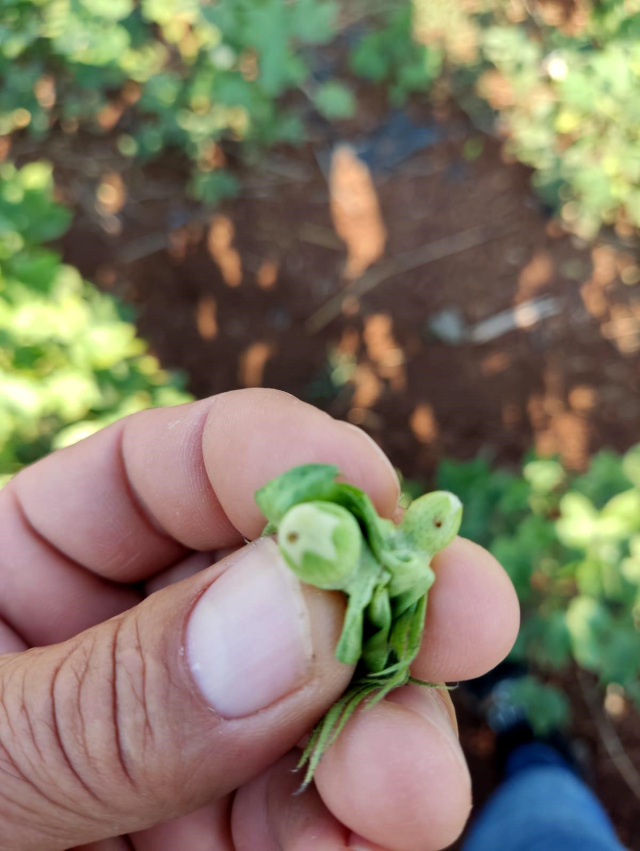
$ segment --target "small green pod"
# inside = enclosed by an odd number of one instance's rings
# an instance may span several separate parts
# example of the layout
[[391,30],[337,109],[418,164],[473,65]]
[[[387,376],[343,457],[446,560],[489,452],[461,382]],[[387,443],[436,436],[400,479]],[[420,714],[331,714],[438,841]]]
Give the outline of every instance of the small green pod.
[[462,504],[458,497],[448,491],[436,491],[420,497],[411,503],[404,515],[399,528],[400,533],[409,542],[411,546],[431,556],[448,545],[458,533],[462,517]]
[[319,501],[297,504],[285,514],[278,528],[278,543],[283,556],[288,565],[301,580],[320,588],[339,590],[344,589],[359,563],[363,541],[361,530],[355,518],[348,510],[334,503]]

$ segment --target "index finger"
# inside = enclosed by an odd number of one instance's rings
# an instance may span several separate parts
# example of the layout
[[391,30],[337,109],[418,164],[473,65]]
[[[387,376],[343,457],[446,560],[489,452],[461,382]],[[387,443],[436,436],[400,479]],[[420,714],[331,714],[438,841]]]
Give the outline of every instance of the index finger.
[[348,480],[369,493],[381,514],[390,517],[396,505],[399,489],[395,471],[380,449],[365,433],[283,393],[269,390],[247,390],[233,392],[175,408],[155,409],[135,414],[72,446],[51,455],[20,473],[10,484],[34,535],[46,540],[54,550],[97,574],[121,582],[139,581],[170,565],[188,550],[208,550],[232,546],[259,535],[264,520],[253,497],[256,490],[273,477],[300,463],[317,462],[336,464]]

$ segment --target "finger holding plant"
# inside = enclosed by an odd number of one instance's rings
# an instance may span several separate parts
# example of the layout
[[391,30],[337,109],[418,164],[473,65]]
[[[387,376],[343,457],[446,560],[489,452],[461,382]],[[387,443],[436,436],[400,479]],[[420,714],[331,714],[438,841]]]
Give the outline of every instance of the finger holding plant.
[[324,752],[334,743],[351,715],[364,700],[369,707],[383,699],[390,691],[411,682],[426,686],[434,685],[411,677],[410,667],[421,647],[428,593],[435,578],[431,565],[432,557],[451,542],[459,530],[463,505],[455,495],[442,491],[424,495],[412,503],[398,526],[378,516],[368,496],[354,486],[336,481],[338,469],[330,465],[310,464],[296,467],[267,483],[255,497],[268,522],[263,534],[277,533],[278,545],[286,563],[302,582],[324,589],[343,591],[348,599],[343,629],[335,651],[338,661],[357,666],[350,686],[315,727],[298,767],[306,770],[301,790],[309,784]]
[[[411,667],[415,676],[439,682],[474,677],[494,666],[512,645],[517,627],[517,603],[505,573],[488,553],[459,537],[434,559],[412,552],[423,524],[411,513],[399,529],[376,515],[391,516],[398,501],[397,480],[386,458],[362,432],[274,390],[231,393],[177,408],[158,408],[134,415],[22,471],[0,493],[0,572],[7,580],[0,615],[1,751],[19,761],[20,772],[0,772],[1,846],[32,851],[59,851],[92,843],[121,847],[124,834],[139,848],[291,849],[437,851],[456,839],[470,810],[469,777],[451,711],[439,690],[407,686],[355,716],[322,759],[307,794],[296,796],[296,743],[352,684],[352,705],[401,680],[403,670],[389,670],[413,642],[434,570],[422,647]],[[358,594],[323,590],[298,579],[274,538],[257,539],[265,521],[254,494],[266,481],[309,459],[332,461],[357,488],[339,482],[321,466],[307,467],[288,488],[266,486],[266,515],[281,538],[284,518],[295,506],[322,504],[330,539],[322,541],[315,581],[347,586]],[[406,596],[412,568],[422,577],[418,603]],[[360,654],[357,667],[341,664],[334,653]],[[367,568],[374,587],[354,581]],[[291,559],[307,569],[307,560],[295,551]],[[344,596],[353,613],[346,630]],[[346,545],[344,565],[334,555]],[[89,721],[91,736],[77,736]]]

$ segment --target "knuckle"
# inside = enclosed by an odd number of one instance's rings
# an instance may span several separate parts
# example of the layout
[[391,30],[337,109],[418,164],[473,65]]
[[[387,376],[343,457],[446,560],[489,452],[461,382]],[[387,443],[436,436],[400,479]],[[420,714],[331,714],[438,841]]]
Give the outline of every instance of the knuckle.
[[47,681],[43,675],[41,661],[44,654],[39,648],[3,658],[0,667],[0,818],[16,841],[27,842],[31,836],[63,836],[69,823],[77,820],[80,804],[78,793],[78,782],[69,783],[67,773],[73,765],[65,743],[60,740],[53,708],[46,697],[55,684],[55,672]]
[[107,679],[108,693],[105,697],[105,704],[108,708],[108,730],[104,735],[111,740],[110,754],[114,775],[119,775],[125,785],[149,801],[156,800],[174,784],[165,776],[169,769],[174,774],[180,761],[181,750],[174,735],[168,735],[165,711],[170,702],[173,685],[162,648],[150,646],[152,640],[144,627],[143,618],[139,609],[132,609],[117,620],[109,642],[109,661]]
[[0,657],[0,819],[17,826],[17,834],[52,831],[52,835],[75,835],[75,831],[112,824],[115,814],[126,823],[137,823],[163,806],[170,815],[176,788],[185,779],[183,745],[167,719],[167,707],[175,698],[175,678],[171,676],[163,647],[154,646],[153,632],[145,631],[138,609],[133,609],[65,643]]

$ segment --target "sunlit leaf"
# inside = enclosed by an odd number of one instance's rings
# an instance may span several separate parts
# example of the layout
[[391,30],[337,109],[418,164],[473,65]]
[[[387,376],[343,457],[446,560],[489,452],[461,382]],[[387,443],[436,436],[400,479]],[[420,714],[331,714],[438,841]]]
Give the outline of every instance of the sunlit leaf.
[[318,88],[314,96],[314,102],[321,113],[326,117],[330,119],[342,119],[351,117],[354,114],[356,106],[355,98],[352,91],[345,85],[337,81],[331,81]]

